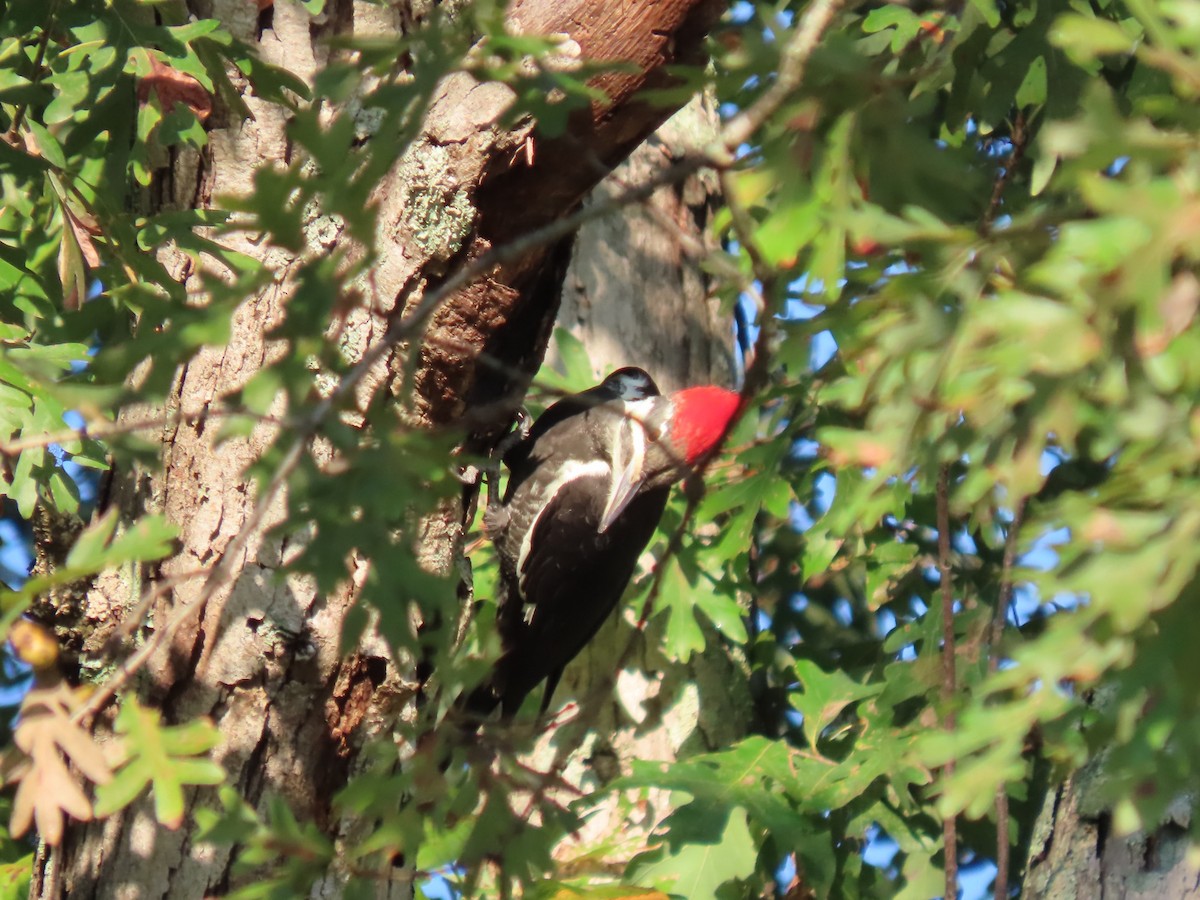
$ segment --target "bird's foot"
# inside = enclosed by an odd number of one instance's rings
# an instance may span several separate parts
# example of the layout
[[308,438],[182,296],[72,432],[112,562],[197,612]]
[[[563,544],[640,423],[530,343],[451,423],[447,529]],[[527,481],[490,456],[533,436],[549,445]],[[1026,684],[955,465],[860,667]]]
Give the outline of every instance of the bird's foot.
[[507,526],[509,519],[509,512],[499,501],[494,502],[490,499],[484,512],[483,519],[484,531],[487,536],[494,540]]
[[521,406],[517,410],[513,429],[499,441],[493,453],[493,459],[500,460],[512,449],[528,437],[533,423],[533,417],[525,407]]
[[482,474],[486,475],[488,487],[487,498],[488,510],[499,509],[501,505],[499,487],[501,463],[509,451],[527,438],[530,432],[533,419],[529,412],[523,406],[518,408],[515,418],[514,428],[498,442],[486,467],[482,470]]
[[452,466],[450,471],[455,478],[465,485],[472,486],[478,484],[485,469],[475,465],[464,465],[462,466]]

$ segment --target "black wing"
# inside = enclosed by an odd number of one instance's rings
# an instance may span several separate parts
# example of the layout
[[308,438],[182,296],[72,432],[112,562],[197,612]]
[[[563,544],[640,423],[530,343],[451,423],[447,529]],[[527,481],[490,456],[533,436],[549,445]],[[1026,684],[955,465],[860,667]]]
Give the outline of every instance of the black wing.
[[[597,533],[603,492],[596,489],[598,479],[582,478],[565,486],[537,523],[523,573],[524,600],[534,608],[528,623],[509,623],[506,652],[498,664],[492,687],[506,717],[517,712],[527,694],[545,679],[550,678],[542,708],[546,707],[561,671],[595,635],[616,606],[636,568],[637,561],[656,529],[669,496],[669,487],[654,489],[636,497],[604,534]],[[539,552],[539,548],[558,548],[558,552]]]

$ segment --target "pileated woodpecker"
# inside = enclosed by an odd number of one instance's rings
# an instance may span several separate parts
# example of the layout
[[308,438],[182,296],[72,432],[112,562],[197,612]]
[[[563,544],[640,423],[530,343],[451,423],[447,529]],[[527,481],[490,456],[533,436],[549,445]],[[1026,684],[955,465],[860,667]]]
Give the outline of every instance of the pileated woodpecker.
[[511,472],[501,505],[486,512],[485,526],[496,547],[500,565],[498,626],[504,651],[490,676],[466,701],[467,711],[483,718],[498,706],[508,719],[542,680],[547,682],[540,709],[544,712],[565,666],[581,651],[614,609],[662,515],[671,486],[717,443],[739,406],[737,393],[712,386],[687,388],[663,398],[648,373],[633,367],[614,371],[600,385],[556,403],[538,418],[527,437],[503,457]]

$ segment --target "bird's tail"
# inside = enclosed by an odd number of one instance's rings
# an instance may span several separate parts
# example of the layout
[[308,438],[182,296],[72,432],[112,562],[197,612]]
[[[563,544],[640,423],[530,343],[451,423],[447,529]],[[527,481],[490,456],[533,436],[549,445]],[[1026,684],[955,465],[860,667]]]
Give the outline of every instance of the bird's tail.
[[462,696],[456,706],[464,718],[479,723],[491,716],[497,707],[501,705],[502,698],[493,686],[491,676],[487,681]]
[[[501,721],[509,721],[519,711],[525,700],[541,680],[533,681],[523,677],[511,653],[505,653],[498,661],[485,681],[459,699],[455,706],[464,718],[478,724],[489,718],[499,707]],[[540,712],[544,713],[555,685],[562,669],[550,676]]]

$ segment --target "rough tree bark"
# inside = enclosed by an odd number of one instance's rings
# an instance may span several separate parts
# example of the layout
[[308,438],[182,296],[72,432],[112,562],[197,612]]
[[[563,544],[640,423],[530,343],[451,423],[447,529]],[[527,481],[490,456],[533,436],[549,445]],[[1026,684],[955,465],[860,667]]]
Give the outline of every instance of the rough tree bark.
[[[630,208],[625,214],[587,223],[580,231],[564,287],[558,323],[583,341],[598,372],[645,360],[664,391],[702,382],[728,383],[732,376],[732,319],[710,292],[710,280],[698,264],[717,189],[716,178],[706,172],[658,189],[647,205]],[[675,162],[687,149],[712,143],[718,136],[716,112],[704,98],[696,98],[650,138],[594,192],[595,201],[618,195],[625,186],[647,182],[653,175]]]
[[1113,833],[1112,812],[1096,799],[1097,779],[1101,778],[1098,764],[1090,764],[1062,785],[1048,793],[1035,827],[1022,895],[1029,898],[1107,898],[1114,900],[1184,900],[1200,896],[1200,869],[1187,858],[1192,842],[1190,827],[1194,798],[1182,795],[1168,810],[1165,819],[1152,833],[1140,832],[1125,836]]
[[[661,187],[645,206],[628,208],[624,215],[592,222],[580,230],[566,278],[558,323],[583,341],[598,376],[622,365],[639,365],[650,371],[665,392],[696,383],[731,383],[733,337],[729,312],[723,312],[699,263],[704,250],[705,231],[717,189],[716,178],[699,173],[680,184]],[[658,650],[662,638],[652,626],[644,636],[636,633],[633,611],[614,617],[565,673],[554,703],[576,702],[581,713],[541,739],[533,759],[537,768],[559,767],[567,781],[585,790],[597,789],[628,770],[633,759],[671,760],[726,745],[747,733],[751,707],[747,677],[713,628],[706,628],[707,649],[684,666],[667,661]],[[699,97],[662,127],[595,191],[595,201],[621,190],[623,185],[641,183],[676,159],[685,148],[705,145],[717,136],[717,118],[712,106]],[[645,833],[667,809],[667,792],[655,792],[639,808],[642,818],[634,829],[613,795],[559,851],[560,857],[596,858],[597,848],[604,847],[603,859],[618,870],[643,845]],[[632,641],[633,651],[620,673],[615,668]]]
[[[530,33],[569,35],[585,58],[633,61],[636,67],[596,79],[612,101],[573,115],[566,137],[548,142],[535,138],[528,123],[506,131],[493,124],[510,99],[507,90],[457,75],[443,81],[417,143],[395,164],[378,189],[380,264],[340,328],[340,341],[352,362],[385,337],[396,319],[457,268],[501,243],[571,212],[610,166],[625,157],[670,114],[633,99],[636,90],[668,84],[665,65],[699,60],[702,38],[723,6],[714,0],[676,0],[654,4],[592,0],[517,0],[508,12],[512,28]],[[274,576],[296,548],[254,538],[234,561],[234,577],[147,668],[141,691],[173,721],[208,714],[224,736],[216,755],[245,799],[258,806],[270,792],[282,796],[298,814],[341,838],[329,800],[351,772],[363,742],[412,708],[413,672],[396,672],[385,649],[368,641],[347,659],[337,649],[341,620],[357,598],[354,578],[332,596],[321,596],[303,579]],[[155,624],[200,595],[203,579],[186,577],[192,569],[211,570],[245,526],[254,508],[253,491],[240,473],[275,437],[269,425],[214,452],[214,430],[202,414],[288,348],[263,336],[285,312],[291,285],[285,277],[238,309],[228,347],[206,349],[177,374],[171,403],[184,413],[163,437],[163,475],[119,472],[108,501],[130,514],[161,509],[181,530],[180,554],[152,572],[102,577],[90,588],[84,605],[85,651],[96,655],[141,590],[137,580],[180,579],[152,610]],[[455,295],[438,311],[420,355],[413,424],[450,424],[471,410],[523,390],[522,378],[482,377],[475,354],[485,350],[527,379],[538,364],[556,308],[567,245],[535,247]],[[74,825],[59,852],[38,854],[32,896],[189,898],[223,894],[233,885],[230,851],[194,839],[192,811],[207,800],[194,793],[183,829],[160,830],[146,801],[102,822]],[[220,19],[270,61],[310,80],[326,58],[325,38],[333,34],[399,35],[416,20],[415,3],[380,6],[338,0],[316,21],[293,0],[276,0],[265,29],[254,4],[240,0],[196,0],[194,13]],[[208,206],[217,195],[249,195],[255,167],[288,164],[287,115],[244,90],[254,120],[238,121],[219,108],[212,114],[209,151],[201,159],[182,157],[161,173],[161,208]],[[455,507],[428,524],[422,539],[430,566],[446,569],[459,551],[462,510]],[[225,242],[283,274],[295,260],[245,234]],[[337,222],[312,222],[309,253],[324,253],[344,240]],[[397,387],[398,353],[361,385],[360,397]],[[316,650],[310,657],[293,654],[279,634],[302,629]],[[282,497],[261,525],[267,527],[287,514]],[[400,880],[380,889],[404,897],[410,889]],[[599,165],[578,165],[580,145]],[[181,279],[193,277],[181,258],[176,269]],[[536,139],[532,161],[520,150]]]

